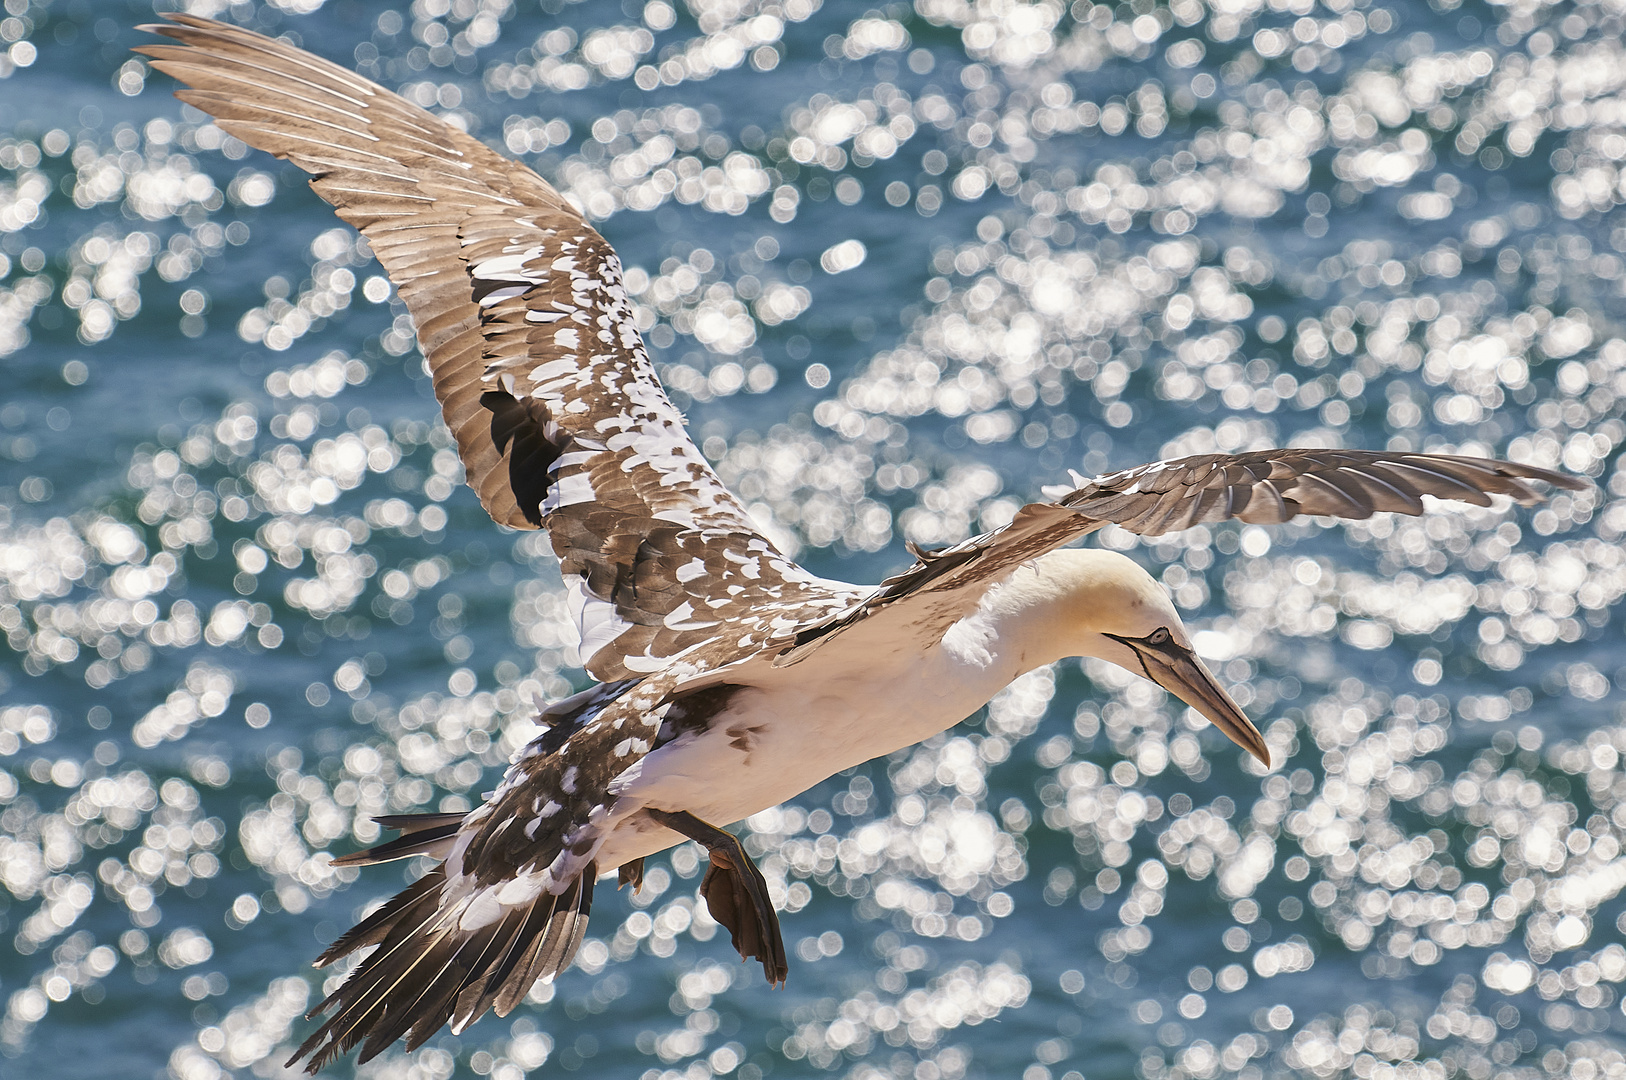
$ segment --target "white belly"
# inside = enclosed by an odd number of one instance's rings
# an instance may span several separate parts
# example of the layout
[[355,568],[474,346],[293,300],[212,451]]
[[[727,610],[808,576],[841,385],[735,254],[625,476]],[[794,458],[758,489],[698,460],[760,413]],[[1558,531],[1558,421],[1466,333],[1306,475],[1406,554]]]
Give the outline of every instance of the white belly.
[[862,666],[840,663],[837,657],[823,657],[776,672],[760,685],[741,688],[702,733],[682,737],[644,757],[638,774],[617,797],[616,817],[621,819],[596,858],[601,872],[680,843],[684,839],[635,812],[645,807],[690,813],[715,826],[729,825],[793,797],[842,770],[910,745],[959,723],[1014,677],[998,664],[968,668],[934,648],[926,659],[916,653],[908,664],[876,663],[883,658],[867,656]]

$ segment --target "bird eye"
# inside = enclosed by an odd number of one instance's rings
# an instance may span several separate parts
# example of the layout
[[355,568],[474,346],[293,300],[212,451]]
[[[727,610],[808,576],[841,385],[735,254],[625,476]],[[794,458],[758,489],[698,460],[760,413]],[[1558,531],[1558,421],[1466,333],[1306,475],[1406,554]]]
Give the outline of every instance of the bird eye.
[[1150,644],[1156,646],[1167,644],[1171,636],[1168,628],[1160,627],[1151,634],[1145,640]]

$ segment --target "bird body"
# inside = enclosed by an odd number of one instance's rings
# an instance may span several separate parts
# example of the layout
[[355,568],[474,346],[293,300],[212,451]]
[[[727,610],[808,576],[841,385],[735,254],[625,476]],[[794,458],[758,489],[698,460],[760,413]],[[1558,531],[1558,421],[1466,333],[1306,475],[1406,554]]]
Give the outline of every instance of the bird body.
[[1096,550],[1070,550],[1053,553],[1021,568],[989,590],[976,609],[930,640],[879,625],[850,640],[839,640],[807,662],[778,667],[759,662],[729,672],[719,709],[643,758],[618,786],[618,816],[597,859],[604,872],[662,850],[683,839],[667,830],[650,830],[635,812],[644,806],[684,807],[705,820],[734,822],[786,801],[836,773],[912,745],[961,723],[1019,675],[1062,658],[1092,651],[1084,615],[1110,609],[1100,594],[1145,582],[1149,617],[1174,615],[1165,593],[1139,566],[1120,554]]
[[1306,514],[1364,518],[1378,512],[1423,513],[1427,496],[1490,505],[1495,495],[1536,502],[1529,479],[1576,489],[1582,482],[1535,466],[1431,454],[1295,449],[1183,458],[1075,481],[1020,510],[1007,526],[917,558],[905,571],[873,588],[818,578],[776,551],[695,446],[653,371],[611,246],[541,177],[385,89],[286,43],[193,15],[173,15],[151,30],[173,40],[140,49],[187,86],[178,96],[214,116],[222,130],[310,171],[314,189],[365,236],[407,305],[470,485],[499,524],[548,530],[593,687],[540,709],[542,726],[483,804],[466,813],[415,814],[379,819],[402,836],[334,863],[360,866],[420,855],[439,863],[324,951],[319,966],[371,947],[351,975],[310,1014],[332,1014],[299,1049],[312,1071],[359,1043],[363,1062],[404,1035],[410,1050],[449,1022],[458,1031],[491,1008],[506,1015],[535,983],[567,968],[586,930],[596,877],[609,872],[636,886],[644,857],[691,838],[710,852],[701,894],[742,955],[761,959],[769,982],[783,982],[788,967],[768,884],[735,837],[718,828],[791,798],[838,771],[916,743],[963,720],[1018,675],[1066,656],[1094,656],[1161,684],[1268,766],[1266,741],[1199,660],[1164,588],[1132,559],[1108,551],[1063,549],[1108,524],[1148,536],[1229,519],[1271,524]]

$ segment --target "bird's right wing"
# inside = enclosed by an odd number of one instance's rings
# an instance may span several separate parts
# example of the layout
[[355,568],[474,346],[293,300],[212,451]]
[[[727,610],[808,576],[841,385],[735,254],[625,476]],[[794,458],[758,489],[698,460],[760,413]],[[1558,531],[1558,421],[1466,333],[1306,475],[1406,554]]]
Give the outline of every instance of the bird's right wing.
[[313,174],[312,188],[366,237],[409,310],[471,487],[497,522],[517,528],[546,528],[560,563],[579,630],[583,665],[603,682],[658,672],[681,660],[695,670],[712,670],[754,652],[772,635],[848,608],[863,591],[815,577],[777,551],[706,462],[662,388],[645,349],[612,247],[546,181],[455,127],[350,71],[278,40],[212,20],[174,13],[149,30],[177,41],[143,47],[156,67],[188,84],[177,96],[212,115],[222,129]]
[[1425,510],[1423,495],[1489,506],[1493,495],[1507,495],[1528,506],[1541,498],[1524,480],[1535,480],[1574,491],[1586,488],[1586,481],[1549,470],[1502,461],[1446,455],[1354,450],[1278,449],[1231,455],[1209,454],[1157,462],[1093,478],[1076,475],[1073,490],[1046,489],[1055,501],[1025,505],[1008,525],[938,551],[922,553],[912,567],[888,581],[853,610],[802,631],[775,663],[795,663],[838,635],[892,608],[911,632],[936,640],[955,622],[974,611],[987,589],[1025,562],[1113,523],[1138,535],[1153,536],[1234,518],[1250,523],[1275,524],[1303,515],[1363,519],[1382,511],[1418,516]]

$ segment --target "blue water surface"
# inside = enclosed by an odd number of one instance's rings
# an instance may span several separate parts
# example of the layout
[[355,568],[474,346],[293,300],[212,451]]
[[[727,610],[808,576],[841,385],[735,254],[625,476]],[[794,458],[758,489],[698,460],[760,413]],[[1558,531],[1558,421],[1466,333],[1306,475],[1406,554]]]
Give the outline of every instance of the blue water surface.
[[[333,1075],[839,1076],[1048,1080],[1612,1076],[1622,1071],[1626,797],[1617,606],[1626,592],[1622,298],[1626,58],[1613,5],[1186,0],[920,0],[870,9],[820,0],[517,0],[196,2],[186,8],[290,39],[389,86],[533,166],[583,208],[620,252],[662,375],[704,449],[779,545],[819,574],[872,582],[907,565],[906,540],[930,548],[1003,523],[1044,485],[1171,455],[1296,444],[1493,454],[1593,476],[1597,487],[1535,507],[1443,508],[1426,518],[1201,528],[1145,542],[1110,528],[1099,537],[1162,576],[1215,671],[1265,730],[1277,763],[1268,773],[1158,689],[1103,664],[1068,662],[1026,676],[960,729],[833,779],[742,826],[780,901],[793,973],[781,992],[737,959],[696,897],[702,863],[691,845],[652,861],[642,894],[601,886],[579,965],[509,1015]],[[0,1071],[15,1076],[272,1076],[311,1027],[300,1015],[324,993],[313,955],[422,866],[335,872],[327,857],[377,840],[371,814],[470,807],[533,732],[534,704],[585,685],[552,556],[542,538],[495,528],[465,487],[401,305],[366,249],[287,165],[248,149],[169,96],[174,84],[129,51],[164,3],[8,0],[0,29],[0,669]]]

